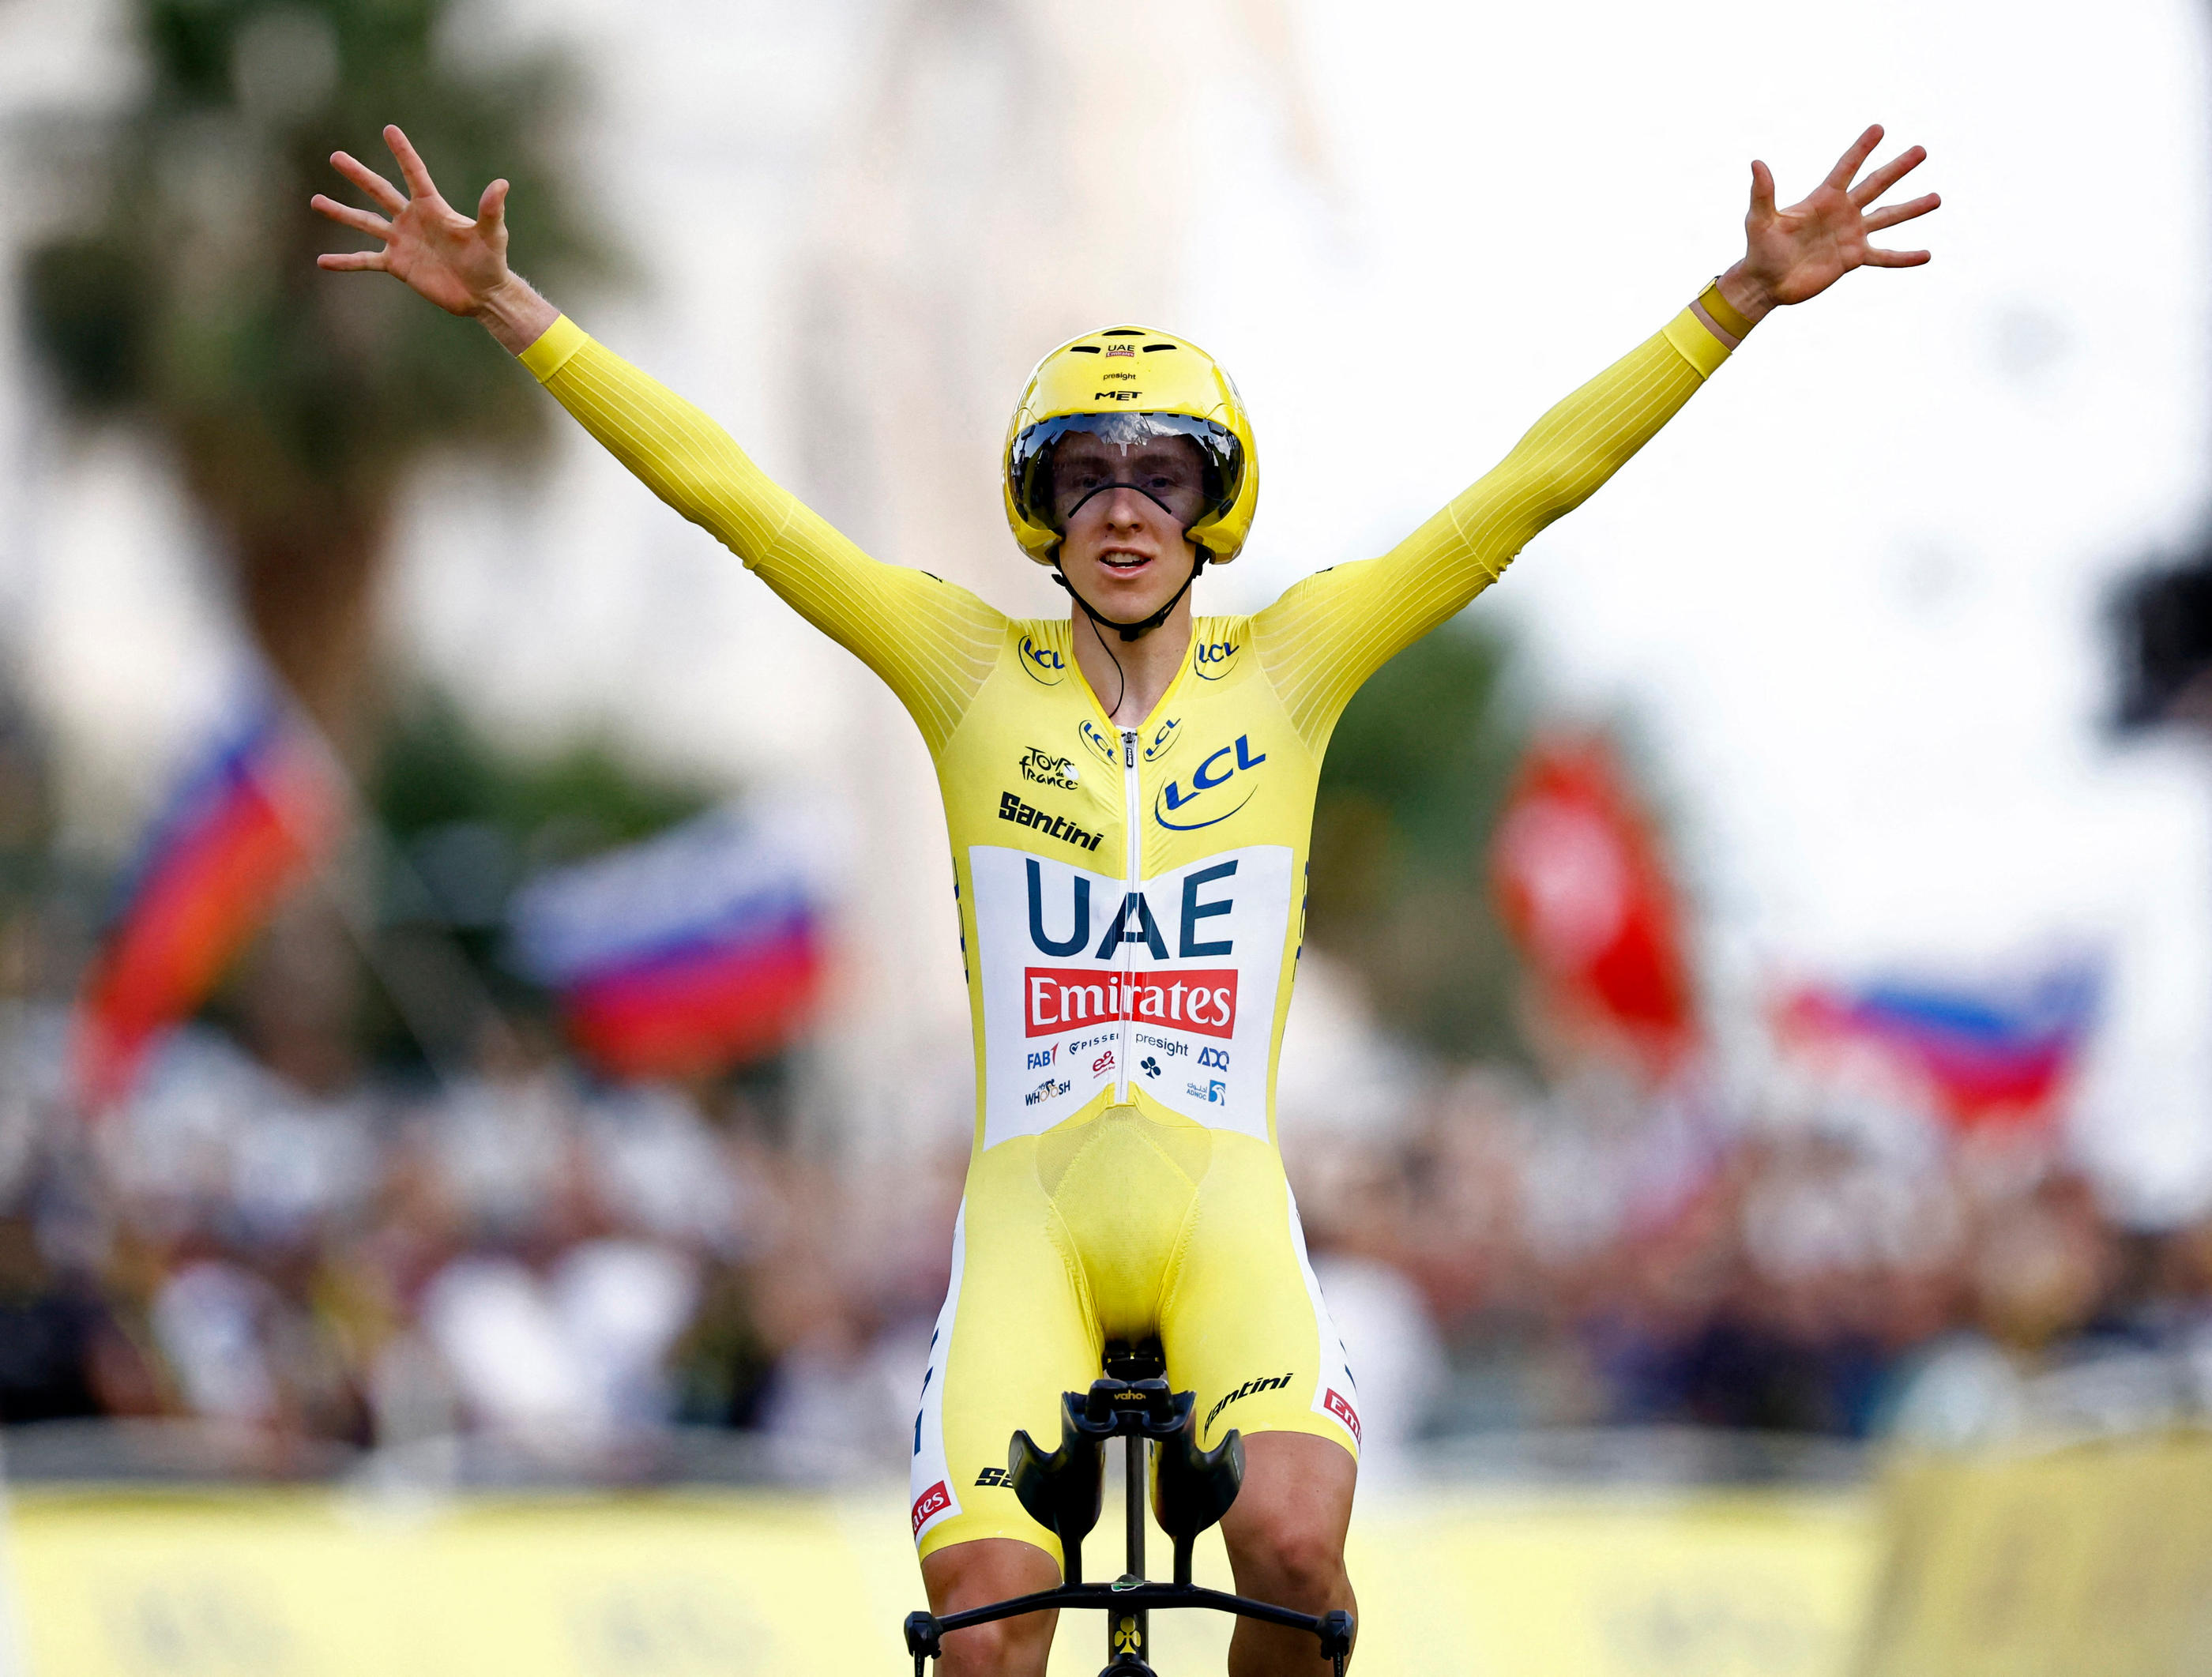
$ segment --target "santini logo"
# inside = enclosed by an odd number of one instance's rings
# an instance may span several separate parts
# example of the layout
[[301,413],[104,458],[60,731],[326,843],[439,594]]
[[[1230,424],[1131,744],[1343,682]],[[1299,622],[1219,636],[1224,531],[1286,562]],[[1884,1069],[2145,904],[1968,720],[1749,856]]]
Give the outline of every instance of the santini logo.
[[1096,851],[1103,835],[1086,830],[1066,819],[1027,804],[1012,791],[1002,792],[998,818],[1042,831],[1046,835],[1067,842],[1085,851]]
[[1273,1377],[1261,1377],[1247,1382],[1219,1400],[1207,1413],[1206,1424],[1206,1430],[1210,1431],[1214,1421],[1228,1406],[1245,1397],[1261,1391],[1286,1388],[1292,1377],[1290,1372]]

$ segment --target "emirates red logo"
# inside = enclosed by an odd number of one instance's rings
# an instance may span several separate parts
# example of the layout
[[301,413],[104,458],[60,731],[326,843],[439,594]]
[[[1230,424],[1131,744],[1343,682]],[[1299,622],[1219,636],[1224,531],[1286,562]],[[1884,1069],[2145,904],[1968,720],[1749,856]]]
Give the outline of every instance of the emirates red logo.
[[1364,1442],[1359,1419],[1351,1403],[1334,1388],[1329,1388],[1325,1394],[1324,1407],[1346,1425],[1357,1441]]
[[939,1480],[922,1493],[912,1505],[912,1521],[914,1531],[917,1536],[927,1521],[936,1514],[949,1509],[951,1504],[946,1482]]
[[1235,1034],[1238,973],[1233,969],[1133,973],[1117,969],[1030,967],[1024,971],[1025,1035],[1033,1038],[1129,1018],[1140,1024],[1230,1040]]

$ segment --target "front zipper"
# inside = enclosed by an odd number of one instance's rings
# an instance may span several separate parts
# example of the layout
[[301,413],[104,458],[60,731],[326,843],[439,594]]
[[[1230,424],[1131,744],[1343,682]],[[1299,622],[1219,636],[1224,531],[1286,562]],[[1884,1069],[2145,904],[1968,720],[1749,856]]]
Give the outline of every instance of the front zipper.
[[1116,1104],[1128,1104],[1130,1085],[1129,1072],[1133,1028],[1134,960],[1129,951],[1134,939],[1133,914],[1139,914],[1140,862],[1139,795],[1136,730],[1121,730],[1125,774],[1125,899],[1119,917],[1122,934],[1119,954],[1121,974],[1121,1037],[1117,1068]]

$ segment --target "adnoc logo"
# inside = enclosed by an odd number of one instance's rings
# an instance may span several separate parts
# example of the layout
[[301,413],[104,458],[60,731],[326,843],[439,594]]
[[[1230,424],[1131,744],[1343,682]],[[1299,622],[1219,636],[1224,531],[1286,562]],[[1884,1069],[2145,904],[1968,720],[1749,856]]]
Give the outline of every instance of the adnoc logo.
[[1025,634],[1021,637],[1018,650],[1022,667],[1032,678],[1045,685],[1057,684],[1064,677],[1066,665],[1062,654],[1053,647],[1038,643],[1031,635]]
[[1121,767],[1117,744],[1095,721],[1086,718],[1079,721],[1078,727],[1079,735],[1086,747],[1109,768]]
[[1170,750],[1180,737],[1180,718],[1171,718],[1162,721],[1143,749],[1142,756],[1146,763],[1157,762]]
[[1224,678],[1231,672],[1243,643],[1233,641],[1200,641],[1194,645],[1194,666],[1196,673],[1202,680],[1217,681]]
[[[1206,799],[1202,808],[1198,806],[1206,794],[1225,787],[1239,774],[1255,769],[1267,760],[1265,752],[1254,753],[1247,736],[1239,736],[1232,744],[1222,747],[1205,758],[1191,775],[1189,791],[1185,791],[1180,780],[1169,782],[1155,798],[1155,819],[1161,827],[1176,831],[1196,830],[1227,819],[1243,807],[1256,789],[1256,784],[1247,783],[1242,796],[1226,808],[1217,808],[1222,800]],[[1187,818],[1170,819],[1178,813]]]

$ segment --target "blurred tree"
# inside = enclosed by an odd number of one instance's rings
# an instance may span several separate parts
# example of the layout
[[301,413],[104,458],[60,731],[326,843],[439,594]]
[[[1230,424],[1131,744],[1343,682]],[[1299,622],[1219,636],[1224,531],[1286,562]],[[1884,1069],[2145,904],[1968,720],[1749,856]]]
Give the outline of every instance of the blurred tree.
[[[538,1017],[547,1012],[544,998],[504,963],[506,914],[514,890],[530,873],[642,839],[705,811],[719,796],[696,785],[641,770],[631,758],[603,741],[583,739],[548,756],[530,756],[503,746],[473,727],[449,698],[426,693],[398,708],[365,791],[393,848],[380,887],[381,964],[388,973],[420,969],[425,939],[460,949],[483,988],[512,1016]],[[368,1034],[381,1058],[414,1053],[384,999],[372,998]]]
[[1308,933],[1316,946],[1351,963],[1362,976],[1379,1013],[1402,1033],[1452,1058],[1522,1057],[1511,1021],[1516,957],[1489,903],[1486,867],[1491,833],[1528,736],[1527,723],[1500,692],[1510,647],[1498,629],[1462,621],[1428,635],[1385,665],[1350,703],[1334,735],[1322,774],[1311,852]]
[[358,755],[370,744],[375,708],[372,671],[374,587],[400,478],[421,453],[459,440],[516,450],[544,436],[552,408],[475,325],[423,307],[398,286],[331,276],[313,266],[335,230],[307,208],[313,191],[344,190],[326,161],[334,149],[381,161],[381,125],[397,120],[467,200],[495,173],[514,182],[517,264],[554,279],[608,265],[582,228],[550,142],[574,111],[574,80],[552,57],[495,64],[452,49],[459,6],[452,0],[131,0],[146,70],[139,95],[94,138],[88,221],[29,255],[25,291],[30,337],[77,412],[135,418],[161,438],[229,553],[244,612],[269,659],[344,750]]

